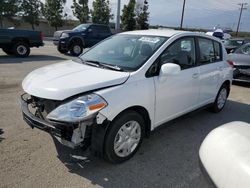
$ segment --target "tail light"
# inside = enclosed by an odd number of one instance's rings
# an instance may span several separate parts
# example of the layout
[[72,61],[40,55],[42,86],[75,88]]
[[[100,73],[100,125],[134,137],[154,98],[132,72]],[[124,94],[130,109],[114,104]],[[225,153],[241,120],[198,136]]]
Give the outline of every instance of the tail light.
[[41,41],[42,40],[44,39],[44,35],[42,31],[40,34]]
[[234,62],[230,60],[227,60],[227,62],[233,69],[234,65]]

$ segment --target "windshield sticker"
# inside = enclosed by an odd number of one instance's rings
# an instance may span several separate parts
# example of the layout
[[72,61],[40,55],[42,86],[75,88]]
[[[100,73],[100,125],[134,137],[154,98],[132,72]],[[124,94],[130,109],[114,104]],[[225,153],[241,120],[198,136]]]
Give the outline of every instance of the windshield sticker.
[[159,42],[161,40],[157,37],[154,38],[150,37],[142,37],[138,40],[144,42],[154,43],[154,44]]

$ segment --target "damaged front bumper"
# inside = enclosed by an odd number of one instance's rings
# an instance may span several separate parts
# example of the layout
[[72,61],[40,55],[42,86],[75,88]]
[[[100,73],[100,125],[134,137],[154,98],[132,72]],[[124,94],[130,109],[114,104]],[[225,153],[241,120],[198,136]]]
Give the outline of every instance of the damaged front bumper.
[[74,123],[70,123],[58,122],[50,121],[36,114],[37,111],[33,112],[32,113],[30,109],[33,103],[33,100],[27,94],[23,94],[21,97],[21,106],[23,118],[26,123],[32,128],[37,128],[48,133],[49,133],[56,138],[62,144],[72,148],[75,148],[80,146],[83,147],[90,145],[91,134],[92,130],[92,126],[94,123],[94,118],[89,119],[85,121],[73,124]]

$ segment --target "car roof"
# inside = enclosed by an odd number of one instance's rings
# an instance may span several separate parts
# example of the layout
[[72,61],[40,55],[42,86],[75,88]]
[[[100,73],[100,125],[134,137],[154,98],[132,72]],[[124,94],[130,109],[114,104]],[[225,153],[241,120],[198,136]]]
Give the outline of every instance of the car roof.
[[121,33],[122,34],[140,35],[156,36],[169,37],[170,37],[177,34],[184,33],[192,33],[190,32],[178,30],[168,29],[150,29],[148,30],[141,30],[129,31]]

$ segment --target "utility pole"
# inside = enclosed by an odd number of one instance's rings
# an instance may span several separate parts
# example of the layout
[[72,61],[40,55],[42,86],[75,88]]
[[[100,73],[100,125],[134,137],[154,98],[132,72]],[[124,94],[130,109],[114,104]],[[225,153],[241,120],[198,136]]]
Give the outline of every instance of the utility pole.
[[181,20],[180,29],[182,29],[183,23],[184,13],[186,0],[184,0],[183,3],[182,13]]
[[117,5],[117,10],[116,23],[115,28],[117,32],[120,31],[120,12],[121,0],[118,0]]
[[237,4],[241,6],[240,11],[240,13],[237,27],[236,36],[238,36],[238,33],[241,19],[242,13],[242,11],[247,9],[245,6],[248,4],[246,3],[238,3],[240,4]]

